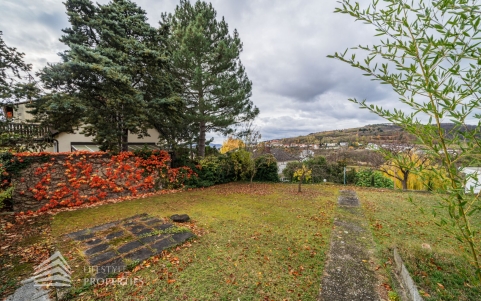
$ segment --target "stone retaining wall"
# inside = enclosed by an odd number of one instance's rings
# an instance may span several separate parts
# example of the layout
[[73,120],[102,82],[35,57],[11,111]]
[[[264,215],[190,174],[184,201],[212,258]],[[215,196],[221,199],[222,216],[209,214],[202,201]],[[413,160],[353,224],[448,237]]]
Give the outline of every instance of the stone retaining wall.
[[21,164],[25,161],[30,160],[12,179],[12,183],[15,187],[12,195],[14,212],[43,211],[61,206],[68,207],[77,206],[88,202],[93,203],[101,200],[149,192],[162,188],[163,179],[168,179],[170,158],[166,152],[158,152],[154,155],[142,158],[130,153],[123,153],[117,156],[112,156],[100,153],[77,153],[51,154],[45,153],[32,160],[31,156],[16,155],[15,159]]

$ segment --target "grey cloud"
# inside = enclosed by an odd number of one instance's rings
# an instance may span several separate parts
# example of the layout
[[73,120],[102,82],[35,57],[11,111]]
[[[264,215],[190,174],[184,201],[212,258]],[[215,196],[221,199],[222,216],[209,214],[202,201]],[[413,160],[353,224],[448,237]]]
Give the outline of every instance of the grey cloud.
[[52,30],[52,31],[57,32],[59,28],[65,28],[69,26],[70,25],[68,22],[68,18],[64,12],[56,12],[52,13],[43,13],[39,14],[38,18],[38,22],[43,24]]
[[[249,77],[253,82],[253,95],[251,99],[262,111],[257,121],[265,140],[339,128],[345,128],[383,121],[366,110],[361,110],[347,100],[351,97],[370,101],[390,108],[395,107],[397,98],[389,88],[362,76],[361,72],[350,67],[346,64],[326,57],[331,54],[359,44],[371,44],[376,41],[373,29],[347,16],[333,13],[337,1],[297,0],[292,1],[276,0],[211,0],[219,18],[224,16],[231,32],[237,28],[244,46],[241,58]],[[55,62],[59,60],[57,53],[67,48],[58,41],[62,33],[61,29],[69,26],[63,4],[57,0],[1,0],[0,5],[0,30],[4,31],[4,38],[7,43],[26,53],[25,59],[34,65],[34,69],[40,69],[48,62]],[[133,0],[146,11],[151,25],[157,26],[162,12],[173,12],[179,0]],[[222,142],[223,138],[213,134],[216,143]],[[110,0],[97,0],[104,5]],[[361,0],[361,5],[370,0]]]

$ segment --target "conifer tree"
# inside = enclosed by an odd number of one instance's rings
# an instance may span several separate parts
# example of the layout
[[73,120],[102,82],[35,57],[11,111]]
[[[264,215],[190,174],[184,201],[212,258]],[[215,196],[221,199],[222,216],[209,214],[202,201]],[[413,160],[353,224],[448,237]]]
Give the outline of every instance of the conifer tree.
[[233,131],[232,126],[255,118],[259,112],[250,99],[252,87],[252,83],[248,78],[239,57],[243,47],[236,29],[230,36],[227,24],[223,18],[219,22],[216,18],[216,12],[211,3],[197,1],[193,6],[189,1],[181,0],[174,13],[162,16],[162,26],[169,29],[169,46],[171,50],[175,76],[181,84],[183,90],[182,95],[187,107],[185,119],[192,125],[198,128],[198,156],[203,157],[205,153],[206,133],[211,131],[227,134]]
[[7,99],[11,97],[16,91],[20,84],[18,81],[21,77],[22,73],[25,73],[31,70],[31,65],[24,62],[23,58],[25,53],[18,52],[16,48],[7,46],[2,37],[2,33],[0,30],[0,99]]
[[41,71],[40,76],[45,85],[52,93],[42,98],[37,104],[36,112],[39,117],[49,116],[43,121],[65,127],[70,127],[76,124],[84,124],[83,133],[89,136],[94,136],[94,141],[100,144],[102,150],[123,151],[128,150],[128,132],[142,136],[147,134],[147,129],[176,114],[181,103],[180,99],[174,97],[177,87],[169,72],[169,62],[162,32],[147,23],[146,12],[129,0],[113,0],[106,5],[94,4],[89,0],[67,0],[65,4],[71,27],[63,30],[64,34],[60,40],[70,48],[60,54],[64,62],[49,65]]

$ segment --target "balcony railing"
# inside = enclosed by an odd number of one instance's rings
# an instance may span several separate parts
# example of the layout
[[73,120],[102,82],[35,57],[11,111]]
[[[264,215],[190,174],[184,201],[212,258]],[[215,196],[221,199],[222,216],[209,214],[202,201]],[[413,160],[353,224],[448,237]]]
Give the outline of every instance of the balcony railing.
[[4,133],[8,133],[15,134],[25,137],[38,138],[47,138],[52,135],[52,131],[47,127],[36,124],[18,123],[11,123],[7,122],[7,123],[2,122],[0,125],[0,134]]

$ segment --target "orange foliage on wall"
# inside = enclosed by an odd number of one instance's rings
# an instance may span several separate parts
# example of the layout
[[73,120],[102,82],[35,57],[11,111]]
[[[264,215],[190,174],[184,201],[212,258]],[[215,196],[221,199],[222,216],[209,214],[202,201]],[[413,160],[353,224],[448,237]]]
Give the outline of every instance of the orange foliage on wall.
[[[73,207],[88,203],[93,203],[110,198],[122,196],[135,196],[141,193],[145,193],[160,189],[182,188],[184,182],[194,174],[190,168],[185,167],[170,169],[170,155],[164,151],[155,151],[150,154],[137,156],[131,152],[126,152],[111,156],[103,152],[42,153],[19,153],[14,156],[21,162],[27,157],[37,156],[42,158],[44,163],[35,163],[28,169],[22,172],[21,176],[13,182],[20,204],[16,202],[20,212],[30,208],[40,208],[35,211],[42,212],[59,207]],[[35,200],[38,204],[32,203],[31,199]]]

